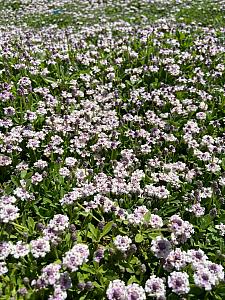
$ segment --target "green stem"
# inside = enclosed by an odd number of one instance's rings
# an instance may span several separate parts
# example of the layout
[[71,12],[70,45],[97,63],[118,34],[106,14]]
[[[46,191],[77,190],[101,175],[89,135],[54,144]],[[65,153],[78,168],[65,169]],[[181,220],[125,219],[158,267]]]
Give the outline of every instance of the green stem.
[[27,228],[14,222],[11,222],[11,224],[21,229],[23,229],[27,231]]
[[[96,221],[101,222],[101,221],[90,212],[90,214]],[[86,209],[81,205],[81,204],[77,202],[77,205],[84,210]]]

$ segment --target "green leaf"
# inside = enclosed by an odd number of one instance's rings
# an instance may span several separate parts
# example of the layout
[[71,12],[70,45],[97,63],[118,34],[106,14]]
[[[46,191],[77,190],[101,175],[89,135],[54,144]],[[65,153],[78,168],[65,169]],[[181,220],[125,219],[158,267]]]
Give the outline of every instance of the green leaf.
[[221,164],[223,169],[225,170],[225,158],[222,159],[222,164]]
[[94,240],[96,241],[98,238],[98,230],[93,224],[89,224],[89,228],[91,233],[91,237],[89,234],[89,238],[90,237]]
[[35,223],[33,219],[34,218],[28,217],[28,221],[26,222],[28,222],[29,232],[32,233],[33,233],[33,232],[35,228]]
[[11,176],[11,180],[17,187],[18,185],[18,180],[16,176]]
[[144,216],[144,220],[145,222],[149,222],[150,221],[151,213],[149,210]]
[[126,268],[126,272],[133,274],[134,273],[134,269],[132,268]]
[[179,299],[178,295],[171,293],[170,295],[169,293],[168,299],[171,300],[179,300],[180,298]]
[[204,215],[206,216],[202,217],[200,221],[201,225],[200,224],[201,229],[205,229],[211,224],[212,220],[210,216],[211,215]]
[[59,259],[58,259],[53,263],[57,264],[61,264],[63,262]]
[[131,260],[130,263],[130,264],[134,265],[139,263],[140,262],[138,258],[134,256]]
[[137,243],[141,243],[144,239],[143,235],[138,233],[137,235],[136,233],[135,239],[136,244]]
[[46,77],[42,79],[48,83],[55,83],[56,82],[55,78],[47,77]]
[[102,289],[101,285],[99,285],[99,282],[98,284],[95,280],[93,283],[94,287],[99,288],[97,289]]
[[160,232],[150,232],[148,235],[151,239],[155,239],[156,237],[161,235]]
[[79,283],[80,282],[84,281],[83,280],[83,274],[79,272],[76,273]]
[[109,222],[105,225],[101,234],[101,238],[108,234],[111,229],[114,222],[112,221]]
[[192,288],[191,286],[190,293],[196,296],[198,296],[202,294],[203,294],[203,292],[201,288],[194,286]]
[[216,290],[217,294],[225,295],[225,286],[223,285],[219,286]]
[[138,279],[134,276],[136,275],[132,275],[129,280],[128,279],[127,285],[131,284],[135,282],[135,283],[139,283]]
[[218,223],[222,222],[223,224],[225,221],[225,214],[223,214],[225,213],[221,214],[218,220]]
[[95,274],[95,270],[86,264],[83,264],[81,268],[81,270],[88,272],[88,273]]
[[20,174],[22,180],[23,179],[25,178],[27,174],[27,170],[23,170],[22,172],[21,170],[21,176]]

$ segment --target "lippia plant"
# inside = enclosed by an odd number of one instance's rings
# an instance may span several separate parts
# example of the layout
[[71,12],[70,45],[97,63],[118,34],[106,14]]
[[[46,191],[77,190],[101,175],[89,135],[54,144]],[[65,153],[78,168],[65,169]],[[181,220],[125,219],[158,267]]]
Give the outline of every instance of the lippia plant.
[[122,0],[10,1],[0,1],[0,238],[0,299],[61,300],[65,299],[96,300],[194,299],[221,300],[225,298],[224,264],[225,202],[225,92],[224,1]]

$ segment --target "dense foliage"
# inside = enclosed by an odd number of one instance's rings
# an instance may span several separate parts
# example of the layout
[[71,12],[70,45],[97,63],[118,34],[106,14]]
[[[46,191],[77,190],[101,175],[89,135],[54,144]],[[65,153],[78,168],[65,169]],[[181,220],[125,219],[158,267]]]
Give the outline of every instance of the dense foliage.
[[133,300],[156,299],[214,299],[221,300],[225,298],[224,263],[225,208],[224,204],[225,176],[225,1],[144,0],[86,1],[9,0],[1,1],[0,54],[0,244],[0,299],[86,299]]

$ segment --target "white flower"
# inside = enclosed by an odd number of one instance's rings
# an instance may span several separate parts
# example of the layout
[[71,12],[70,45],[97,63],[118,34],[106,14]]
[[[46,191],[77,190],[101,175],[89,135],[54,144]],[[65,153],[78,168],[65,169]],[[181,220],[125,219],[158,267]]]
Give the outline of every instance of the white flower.
[[130,244],[132,243],[132,241],[128,236],[124,236],[118,235],[115,237],[114,244],[118,250],[123,251],[121,252],[125,252],[130,248]]
[[163,225],[163,221],[161,217],[157,215],[153,214],[151,214],[150,219],[150,226],[153,228],[161,228]]
[[175,293],[180,295],[188,293],[190,289],[189,284],[189,277],[187,273],[185,272],[179,272],[173,271],[168,278],[168,286],[173,289],[171,290]]
[[84,244],[76,244],[70,251],[66,252],[64,257],[63,260],[63,264],[73,272],[79,269],[77,268],[82,265],[84,263],[88,261],[89,251],[88,246]]
[[10,204],[8,204],[0,208],[0,221],[1,219],[3,223],[10,223],[8,222],[13,221],[19,217],[19,215],[18,211],[19,211],[18,207],[15,207],[17,206]]
[[215,225],[215,228],[219,230],[221,236],[224,236],[225,234],[225,224],[221,223],[219,225]]
[[0,275],[2,275],[8,272],[8,269],[5,262],[0,262]]
[[18,258],[26,256],[29,252],[30,251],[29,246],[29,245],[22,242],[23,241],[19,241],[15,244],[17,245],[13,245],[12,248],[11,254],[16,258],[18,259]]
[[155,298],[164,297],[166,293],[166,288],[163,279],[160,278],[155,276],[156,275],[153,275],[146,281],[145,286],[145,290],[148,295],[149,293],[149,296],[157,297]]
[[36,258],[40,257],[44,257],[46,254],[46,253],[50,252],[50,242],[43,238],[38,238],[37,240],[33,240],[30,242],[31,250],[32,255]]
[[127,293],[127,300],[134,300],[132,299],[139,300],[145,300],[146,298],[145,292],[143,288],[136,283],[131,283],[133,284],[128,285],[126,289]]
[[106,292],[107,298],[110,300],[126,300],[127,298],[127,294],[126,287],[124,282],[118,279],[117,279],[110,282]]

